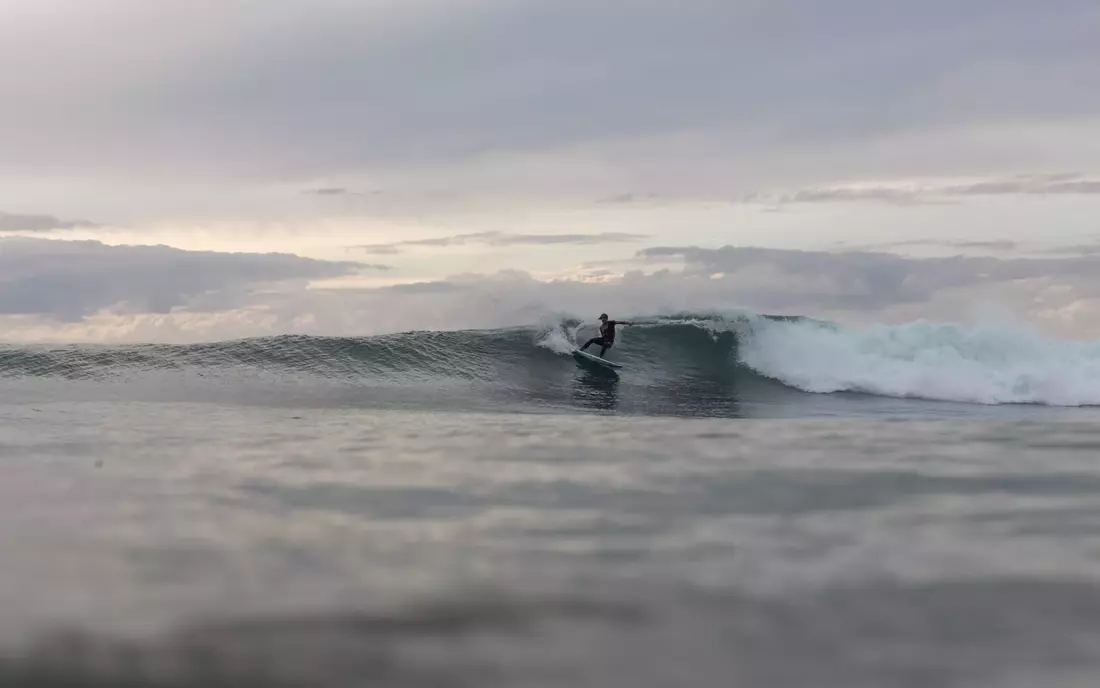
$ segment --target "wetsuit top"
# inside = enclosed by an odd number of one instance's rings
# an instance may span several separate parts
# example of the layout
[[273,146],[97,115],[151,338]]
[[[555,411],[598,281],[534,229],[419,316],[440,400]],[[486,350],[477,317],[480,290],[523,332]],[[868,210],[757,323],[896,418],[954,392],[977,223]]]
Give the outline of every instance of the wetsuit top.
[[600,326],[600,331],[601,335],[606,341],[613,342],[615,339],[615,329],[617,322],[613,320],[609,320]]

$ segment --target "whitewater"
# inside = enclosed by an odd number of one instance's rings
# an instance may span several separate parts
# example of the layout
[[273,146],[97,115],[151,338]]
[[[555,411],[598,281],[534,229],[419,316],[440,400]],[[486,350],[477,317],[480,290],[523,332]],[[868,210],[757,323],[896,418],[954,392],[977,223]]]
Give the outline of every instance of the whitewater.
[[753,370],[803,391],[816,393],[857,392],[882,396],[988,404],[1024,403],[1063,406],[1090,406],[1100,403],[1100,342],[1056,341],[1020,327],[968,326],[921,321],[897,326],[879,325],[856,331],[809,322],[758,322],[749,335],[742,337],[738,360]]

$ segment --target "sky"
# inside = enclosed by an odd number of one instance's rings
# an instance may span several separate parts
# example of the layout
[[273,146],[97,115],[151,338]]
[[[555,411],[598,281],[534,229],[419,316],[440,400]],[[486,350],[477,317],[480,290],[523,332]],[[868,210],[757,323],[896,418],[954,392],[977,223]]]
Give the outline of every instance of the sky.
[[741,311],[808,315],[856,327],[921,319],[957,322],[1012,321],[1057,337],[1100,339],[1100,5],[1093,0],[921,0],[711,0],[592,2],[573,0],[267,0],[0,0],[0,342],[202,341],[289,333],[354,335],[411,330],[506,326],[611,312],[624,318],[668,312]]

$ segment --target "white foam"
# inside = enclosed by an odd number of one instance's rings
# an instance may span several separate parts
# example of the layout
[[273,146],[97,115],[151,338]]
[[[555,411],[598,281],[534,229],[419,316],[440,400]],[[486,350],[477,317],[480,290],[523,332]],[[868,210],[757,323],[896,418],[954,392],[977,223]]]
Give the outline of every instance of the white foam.
[[741,332],[739,354],[741,362],[759,373],[807,392],[855,391],[895,397],[906,397],[988,404],[1017,403],[1075,406],[1100,404],[1100,343],[1049,339],[1033,331],[1014,327],[971,327],[921,321],[898,326],[876,326],[861,330],[849,330],[808,322],[784,322],[755,318],[750,333]]
[[560,322],[542,331],[535,344],[539,346],[561,354],[569,354],[577,348],[576,335],[582,325],[572,327]]

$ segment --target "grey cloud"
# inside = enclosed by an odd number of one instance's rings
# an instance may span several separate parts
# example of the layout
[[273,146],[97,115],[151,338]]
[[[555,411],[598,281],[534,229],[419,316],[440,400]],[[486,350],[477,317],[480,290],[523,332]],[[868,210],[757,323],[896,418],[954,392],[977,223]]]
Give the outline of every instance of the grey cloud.
[[597,203],[605,205],[625,205],[644,201],[657,199],[658,195],[654,193],[641,194],[632,192],[628,192],[601,199]]
[[308,195],[327,197],[360,197],[377,196],[381,192],[375,191],[366,192],[353,190],[341,187],[323,187],[321,188],[311,189],[304,192]]
[[1100,254],[1100,243],[1088,244],[1077,244],[1048,247],[1004,239],[996,240],[968,240],[916,239],[910,240],[864,244],[853,244],[841,242],[836,245],[837,250],[852,251],[870,251],[920,246],[979,250],[1001,252],[1016,252],[1029,255],[1054,255],[1077,256]]
[[1087,179],[1052,181],[1018,179],[1016,180],[983,182],[974,184],[944,187],[942,191],[945,195],[975,196],[990,195],[1017,194],[1100,194],[1100,180]]
[[1063,246],[1042,250],[1041,253],[1056,255],[1096,255],[1100,254],[1100,244],[1083,244],[1079,245]]
[[[650,271],[633,270],[612,279],[606,272],[598,283],[579,279],[540,280],[520,271],[455,275],[436,281],[363,289],[290,288],[276,291],[258,290],[240,297],[232,311],[219,311],[219,318],[198,318],[201,309],[191,301],[182,310],[161,318],[134,317],[124,322],[141,322],[141,329],[118,328],[118,336],[143,340],[194,340],[290,333],[357,335],[416,330],[502,327],[541,322],[556,322],[566,313],[591,320],[602,311],[626,318],[656,314],[752,311],[852,323],[896,323],[922,318],[932,321],[968,321],[981,316],[991,304],[1060,335],[1100,338],[1100,257],[1032,259],[962,258],[909,258],[887,253],[855,252],[824,253],[735,247],[716,249],[661,247],[642,252],[642,257],[665,263],[674,258],[686,262],[681,268]],[[223,307],[225,296],[200,304],[207,309]],[[26,324],[2,320],[8,335]],[[54,332],[76,332],[71,326],[58,325]]]
[[773,308],[842,309],[873,311],[902,305],[929,302],[938,292],[1009,284],[1023,280],[1057,279],[1067,283],[1077,283],[1087,294],[1100,296],[1100,257],[998,259],[993,257],[911,258],[889,253],[792,251],[760,248],[728,246],[720,249],[706,249],[694,247],[655,247],[638,252],[640,257],[650,259],[683,258],[686,274],[704,276],[719,274],[735,280],[744,275],[758,279],[766,272],[774,283],[766,290],[759,290],[753,296]]
[[345,247],[345,252],[362,252],[374,255],[392,255],[401,253],[401,249],[395,244],[376,244],[372,245],[362,245]]
[[565,312],[591,318],[603,310],[627,317],[679,312],[723,312],[740,309],[848,322],[899,322],[922,318],[934,321],[966,321],[994,306],[1006,309],[1024,320],[1046,324],[1059,333],[1074,336],[1100,336],[1100,257],[1033,259],[967,258],[910,258],[888,253],[856,252],[828,253],[733,247],[718,249],[663,247],[642,251],[642,258],[662,260],[677,257],[686,261],[683,269],[633,270],[615,279],[590,282],[579,279],[537,280],[526,274],[466,276],[406,286],[364,290],[352,300],[371,313],[370,327],[386,329],[496,327],[554,319]]
[[94,228],[98,226],[94,223],[83,220],[63,220],[50,215],[28,214],[12,214],[0,212],[0,232],[9,232],[26,231],[45,232],[62,229],[83,228]]
[[[903,312],[932,318],[960,316],[971,293],[977,300],[1020,299],[1009,304],[1024,311],[1037,308],[1036,294],[1057,286],[1058,299],[1100,299],[1100,257],[999,259],[992,257],[911,258],[885,252],[817,252],[739,247],[708,249],[689,247],[658,247],[638,252],[643,260],[683,259],[682,270],[664,269],[649,273],[634,269],[613,280],[594,283],[566,278],[545,283],[521,272],[503,275],[469,275],[362,292],[368,294],[434,296],[444,300],[432,302],[433,311],[452,314],[457,320],[448,320],[448,326],[465,327],[515,324],[546,313],[565,312],[584,313],[593,309],[641,314],[676,311],[724,310],[741,306],[759,311],[819,317],[837,314],[865,318]],[[1095,312],[1096,325],[1100,326],[1100,312]]]
[[353,262],[326,262],[285,254],[233,253],[185,251],[162,246],[109,246],[95,241],[61,241],[11,238],[0,240],[0,314],[39,314],[63,320],[72,321],[121,303],[138,312],[166,313],[194,298],[203,297],[208,304],[221,303],[228,308],[239,292],[261,285],[296,280],[311,280],[352,275],[375,267]]
[[980,249],[1000,251],[1012,251],[1018,249],[1019,243],[1011,240],[942,241],[930,240],[909,240],[886,245],[894,247],[923,245],[930,246],[942,246],[954,248],[973,249]]
[[[696,132],[718,159],[789,145],[799,147],[986,121],[1057,121],[1091,116],[1100,104],[1100,90],[1081,87],[1100,67],[1094,0],[1064,0],[1055,7],[1027,0],[942,0],[885,4],[876,0],[774,0],[688,0],[678,3],[599,4],[580,0],[498,0],[378,2],[299,0],[249,6],[206,0],[91,0],[75,8],[60,0],[38,0],[66,11],[17,14],[0,25],[0,62],[22,67],[0,77],[6,105],[0,113],[0,142],[6,170],[22,173],[85,170],[203,170],[285,179],[402,165],[407,167],[465,160],[487,153],[540,151],[589,143]],[[120,34],[134,38],[119,46],[104,38]]]
[[748,203],[764,203],[779,206],[795,204],[835,202],[868,201],[877,201],[901,205],[911,205],[924,202],[924,196],[920,191],[883,187],[872,187],[870,188],[825,188],[803,189],[776,195],[769,195],[754,193],[746,195],[742,200]]
[[399,253],[404,247],[445,247],[481,244],[498,247],[524,245],[559,245],[563,244],[582,245],[591,245],[609,243],[623,243],[637,241],[648,238],[648,235],[618,232],[608,232],[588,234],[515,234],[500,232],[479,232],[444,237],[413,240],[384,244],[363,245],[351,247],[372,254],[390,254]]
[[405,294],[421,294],[444,293],[458,291],[467,288],[467,286],[455,281],[447,280],[440,280],[436,281],[427,281],[393,285],[383,289],[394,293]]
[[988,250],[1002,252],[1014,251],[1020,248],[1020,243],[1010,240],[961,240],[957,241],[934,239],[918,239],[857,245],[841,244],[840,247],[847,250],[867,250],[912,247],[916,246],[939,247],[958,249],[967,249]]
[[746,195],[742,200],[751,203],[765,203],[777,205],[812,203],[867,201],[876,201],[902,205],[942,202],[946,199],[967,197],[1007,195],[1083,195],[1100,194],[1100,180],[1086,177],[1078,173],[1020,175],[1006,179],[987,180],[968,184],[928,185],[908,187],[871,186],[867,187],[829,187],[802,189],[782,194],[772,195],[755,193]]
[[960,248],[965,248],[988,249],[1002,251],[1010,251],[1015,250],[1018,246],[1017,242],[1009,240],[991,240],[989,241],[967,241],[945,242],[948,245]]

